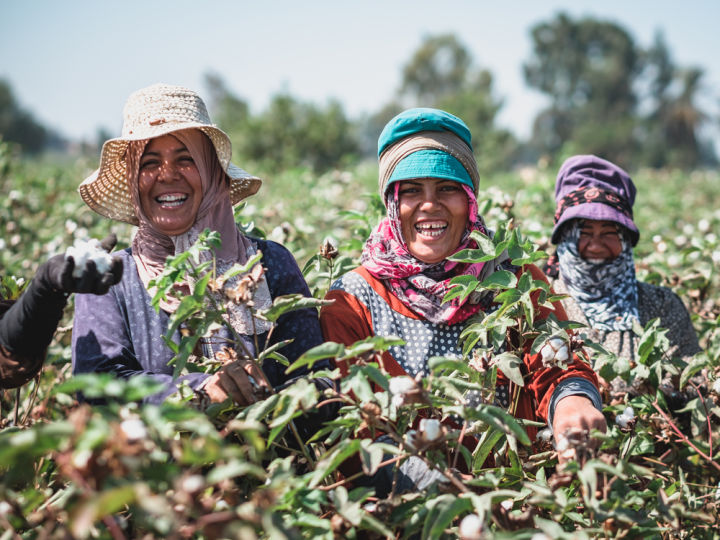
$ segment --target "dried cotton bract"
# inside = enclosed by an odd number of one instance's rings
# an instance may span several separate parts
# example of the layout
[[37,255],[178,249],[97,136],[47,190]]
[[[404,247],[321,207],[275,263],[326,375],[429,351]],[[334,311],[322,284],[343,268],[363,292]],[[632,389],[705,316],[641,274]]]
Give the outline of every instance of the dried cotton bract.
[[66,259],[72,256],[75,266],[73,272],[73,277],[80,278],[84,272],[86,264],[90,261],[94,262],[98,272],[102,274],[108,271],[112,263],[112,258],[107,251],[102,248],[99,240],[92,238],[86,241],[80,239],[76,239],[73,246],[67,248],[65,255]]

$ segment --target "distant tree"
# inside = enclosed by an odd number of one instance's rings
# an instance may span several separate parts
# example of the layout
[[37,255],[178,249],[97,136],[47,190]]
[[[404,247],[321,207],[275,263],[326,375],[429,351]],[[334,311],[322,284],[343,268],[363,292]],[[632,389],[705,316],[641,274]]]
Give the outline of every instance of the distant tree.
[[401,95],[412,96],[418,102],[436,102],[441,98],[454,95],[462,91],[466,87],[472,63],[472,56],[453,34],[446,34],[427,37],[413,55],[403,69],[403,79],[400,91]]
[[208,72],[205,76],[205,84],[207,88],[209,97],[209,106],[212,110],[212,116],[222,128],[229,130],[236,129],[241,129],[247,122],[249,118],[249,108],[247,103],[229,90],[221,76]]
[[36,121],[30,113],[22,109],[15,98],[9,83],[0,78],[0,136],[3,140],[17,143],[26,152],[40,152],[45,146],[47,135],[47,129]]
[[621,27],[613,23],[586,18],[574,22],[566,14],[559,14],[554,20],[536,25],[532,30],[533,56],[523,67],[527,84],[546,94],[551,99],[551,105],[538,116],[533,129],[532,142],[542,151],[554,156],[569,142],[587,152],[597,153],[619,162],[628,161],[634,152],[635,144],[634,140],[636,97],[633,86],[642,66],[632,37]]
[[646,51],[644,76],[647,80],[648,94],[645,98],[648,112],[643,117],[643,129],[639,134],[645,164],[655,167],[669,166],[690,169],[702,164],[715,164],[717,160],[711,145],[704,141],[701,134],[703,126],[709,119],[708,115],[698,107],[698,98],[702,90],[703,69],[697,68],[679,68],[674,63],[662,34],[658,33],[652,46]]
[[234,95],[218,75],[206,75],[206,81],[210,96],[210,105],[218,125],[228,132],[233,142],[234,153],[239,162],[255,162],[268,171],[275,171],[302,166],[308,167],[321,173],[358,156],[359,146],[354,126],[346,116],[341,105],[336,101],[330,101],[323,107],[314,104],[301,102],[288,94],[279,94],[273,97],[265,110],[255,116],[251,114],[246,102]]
[[716,161],[711,145],[702,139],[701,133],[708,116],[697,105],[703,73],[699,68],[682,68],[675,65],[662,34],[657,34],[651,47],[646,50],[635,44],[629,33],[615,23],[587,18],[573,20],[563,13],[554,19],[537,25],[532,29],[533,57],[523,66],[527,84],[546,94],[551,100],[550,106],[539,113],[534,122],[531,145],[542,153],[561,158],[570,153],[595,153],[626,166],[676,167],[689,168]]
[[405,107],[395,100],[390,102],[377,111],[364,117],[359,121],[358,129],[361,155],[375,159],[377,155],[378,141],[379,136],[382,130],[389,120],[404,110]]
[[497,115],[503,104],[493,96],[493,78],[489,71],[475,67],[471,53],[453,34],[426,37],[403,69],[403,78],[399,93],[400,102],[408,106],[423,106],[440,108],[458,116],[466,122],[472,133],[474,150],[481,168],[487,171],[508,166],[516,149],[516,141],[510,132],[495,125]]

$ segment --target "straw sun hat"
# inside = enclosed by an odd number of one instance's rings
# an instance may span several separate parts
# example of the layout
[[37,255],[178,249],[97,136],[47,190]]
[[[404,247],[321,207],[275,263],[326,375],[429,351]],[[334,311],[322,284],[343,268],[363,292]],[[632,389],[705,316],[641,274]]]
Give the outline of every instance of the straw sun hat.
[[123,114],[124,119],[121,137],[108,140],[103,145],[99,169],[81,183],[78,190],[84,202],[94,211],[106,217],[136,225],[138,224],[127,182],[125,155],[129,141],[150,139],[184,129],[197,128],[207,135],[215,149],[220,163],[230,179],[230,192],[232,205],[257,192],[261,184],[261,180],[229,162],[232,152],[229,137],[221,130],[211,123],[205,104],[196,92],[182,87],[163,84],[155,84],[132,93],[126,103]]

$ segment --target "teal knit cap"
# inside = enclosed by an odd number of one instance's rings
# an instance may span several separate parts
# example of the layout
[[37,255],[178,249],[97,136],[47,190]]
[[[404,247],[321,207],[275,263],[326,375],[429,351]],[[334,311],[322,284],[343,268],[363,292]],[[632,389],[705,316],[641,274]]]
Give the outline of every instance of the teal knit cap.
[[[475,182],[468,169],[471,168],[477,178],[477,166],[472,155],[471,134],[466,124],[459,118],[445,111],[429,108],[414,108],[402,112],[389,121],[380,135],[378,142],[378,156],[382,161],[384,152],[408,137],[423,132],[445,132],[453,135],[451,146],[455,147],[452,153],[437,147],[421,147],[405,156],[396,163],[387,179],[380,178],[380,186],[383,193],[391,183],[402,180],[421,178],[439,178],[457,181],[477,191],[477,179]],[[467,167],[457,158],[463,156]]]

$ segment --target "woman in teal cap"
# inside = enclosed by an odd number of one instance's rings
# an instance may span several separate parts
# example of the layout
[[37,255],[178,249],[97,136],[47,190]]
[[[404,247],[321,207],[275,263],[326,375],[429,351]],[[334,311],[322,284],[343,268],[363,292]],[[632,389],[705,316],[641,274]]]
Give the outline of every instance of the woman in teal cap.
[[[459,250],[478,247],[470,237],[472,231],[488,232],[478,211],[476,196],[479,180],[477,164],[472,151],[470,132],[462,120],[444,111],[424,108],[406,110],[387,123],[379,139],[379,187],[387,209],[387,215],[365,243],[360,267],[336,280],[326,298],[335,301],[321,310],[321,325],[326,340],[349,344],[373,335],[401,337],[407,344],[393,347],[383,355],[384,368],[393,376],[423,376],[428,374],[427,360],[434,356],[463,357],[458,340],[468,318],[480,311],[492,309],[494,296],[491,292],[443,303],[451,278],[462,275],[473,275],[481,281],[497,270],[504,269],[520,274],[524,269],[513,266],[506,256],[482,263],[459,263],[447,259]],[[567,370],[543,366],[541,355],[528,352],[523,359],[529,377],[521,392],[515,414],[520,417],[545,421],[559,434],[573,428],[605,430],[596,378],[590,366],[573,357]],[[438,480],[438,476],[411,459],[401,465],[400,489],[422,488]],[[499,373],[496,403],[509,408],[508,380]],[[391,474],[386,469],[372,479],[378,493],[385,492]],[[546,280],[541,271],[532,264],[524,268],[536,279]],[[551,310],[535,305],[537,319],[547,317]],[[566,319],[564,308],[557,302],[554,312],[558,319]],[[349,366],[344,362],[339,368],[345,374]],[[479,400],[479,396],[469,395],[467,401]]]

